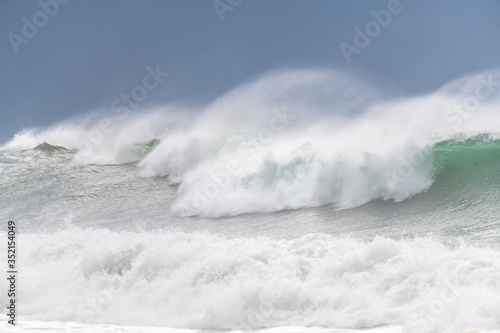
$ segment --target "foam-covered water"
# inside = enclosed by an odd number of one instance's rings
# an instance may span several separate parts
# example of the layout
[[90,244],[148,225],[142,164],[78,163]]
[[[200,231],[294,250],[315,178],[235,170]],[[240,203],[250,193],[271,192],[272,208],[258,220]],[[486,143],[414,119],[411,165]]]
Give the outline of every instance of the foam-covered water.
[[[173,329],[260,330],[290,326],[322,330],[378,328],[409,332],[463,332],[473,329],[500,329],[500,283],[499,240],[500,132],[500,74],[493,70],[457,80],[430,94],[413,97],[388,97],[360,81],[341,73],[316,70],[274,72],[232,91],[203,108],[189,110],[173,105],[133,114],[94,113],[84,118],[72,119],[50,127],[25,129],[0,148],[0,215],[3,221],[16,220],[19,230],[19,315],[32,321],[81,323],[91,330],[93,325],[158,326]],[[0,303],[6,305],[6,296],[2,294]]]
[[432,328],[438,331],[453,331],[471,326],[493,329],[497,327],[500,310],[498,295],[500,276],[500,256],[498,250],[474,247],[464,244],[446,246],[435,239],[423,238],[394,240],[378,237],[369,242],[353,238],[314,234],[288,240],[261,238],[227,238],[206,233],[158,232],[133,233],[71,228],[65,231],[42,235],[25,235],[20,246],[20,302],[23,314],[35,320],[93,322],[108,324],[161,326],[200,329],[237,329],[293,325],[304,326],[356,328],[403,325],[410,331],[421,332]]

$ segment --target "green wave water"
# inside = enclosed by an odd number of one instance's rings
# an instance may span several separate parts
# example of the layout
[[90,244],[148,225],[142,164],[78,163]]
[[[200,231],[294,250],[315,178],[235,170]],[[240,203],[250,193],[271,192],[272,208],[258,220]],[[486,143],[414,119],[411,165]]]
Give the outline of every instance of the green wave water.
[[71,151],[61,146],[53,145],[50,144],[46,142],[43,143],[38,145],[33,149],[36,151],[37,151],[50,154],[52,153],[67,152]]
[[482,136],[478,136],[460,141],[452,140],[441,142],[435,145],[432,150],[432,156],[436,175],[432,186],[428,195],[441,195],[441,202],[453,201],[457,204],[462,205],[468,205],[472,206],[487,202],[493,205],[497,204],[500,199],[500,140],[492,140]]

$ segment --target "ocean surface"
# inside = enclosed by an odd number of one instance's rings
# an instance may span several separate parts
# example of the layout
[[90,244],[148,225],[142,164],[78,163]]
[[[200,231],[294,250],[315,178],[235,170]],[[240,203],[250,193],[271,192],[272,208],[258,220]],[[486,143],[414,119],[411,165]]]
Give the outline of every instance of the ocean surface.
[[489,332],[500,329],[500,76],[498,71],[488,71],[453,81],[437,90],[416,97],[390,97],[390,93],[342,73],[320,69],[275,72],[233,90],[207,106],[196,108],[169,105],[147,110],[100,110],[47,127],[25,129],[0,147],[0,252],[7,253],[7,220],[17,224],[18,315],[16,328],[6,323],[7,281],[0,278],[1,332],[289,332]]

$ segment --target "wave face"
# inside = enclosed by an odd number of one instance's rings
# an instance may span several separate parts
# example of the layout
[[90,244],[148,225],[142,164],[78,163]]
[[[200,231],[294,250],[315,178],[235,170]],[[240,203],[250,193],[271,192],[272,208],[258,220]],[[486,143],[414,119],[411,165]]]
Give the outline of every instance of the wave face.
[[[45,130],[33,129],[24,130],[3,146],[3,151],[36,148],[43,151],[50,145],[75,150],[73,165],[138,163],[139,175],[143,177],[167,177],[171,183],[179,185],[176,202],[170,207],[175,214],[183,216],[199,215],[215,217],[257,212],[269,212],[330,204],[340,208],[354,207],[379,199],[399,202],[428,190],[436,179],[444,183],[446,177],[454,177],[447,172],[470,166],[473,158],[495,158],[497,152],[491,147],[492,156],[480,152],[483,142],[494,141],[500,131],[499,95],[500,77],[499,71],[490,71],[457,80],[430,94],[418,97],[393,99],[385,98],[365,84],[342,73],[314,70],[304,70],[274,73],[236,89],[201,110],[184,110],[174,105],[141,114],[112,115],[103,119],[95,114],[79,121],[69,121]],[[452,141],[471,140],[476,148],[454,145]],[[490,160],[489,170],[497,170],[495,162]],[[464,176],[477,175],[464,169]],[[444,146],[450,146],[448,152],[443,152]],[[459,154],[467,149],[469,156]]]
[[435,178],[432,187],[429,191],[438,196],[447,196],[446,201],[456,201],[456,206],[469,204],[467,208],[472,208],[470,204],[485,203],[493,207],[498,204],[500,198],[496,195],[500,182],[500,141],[492,139],[483,136],[479,136],[459,141],[450,141],[440,142],[433,147],[432,151],[433,163],[436,170]]
[[[25,235],[20,246],[22,269],[22,291],[18,298],[20,314],[34,320],[55,321],[72,321],[121,325],[158,325],[170,327],[201,329],[242,329],[288,325],[353,328],[360,329],[401,324],[406,332],[461,332],[474,327],[493,329],[500,326],[500,302],[498,298],[500,271],[499,251],[459,245],[448,247],[433,239],[395,240],[380,237],[368,242],[349,238],[315,234],[291,240],[274,240],[263,238],[228,238],[202,233],[158,232],[131,233],[73,229],[44,235]],[[6,295],[1,294],[0,303],[5,306]],[[4,291],[7,282],[2,278],[0,286]]]

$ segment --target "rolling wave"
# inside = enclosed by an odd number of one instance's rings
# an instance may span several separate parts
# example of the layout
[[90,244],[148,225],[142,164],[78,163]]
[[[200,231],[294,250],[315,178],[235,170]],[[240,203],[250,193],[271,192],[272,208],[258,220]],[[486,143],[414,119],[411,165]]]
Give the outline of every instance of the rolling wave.
[[[457,80],[430,94],[411,98],[385,98],[365,84],[338,72],[313,70],[274,73],[237,88],[207,106],[180,118],[182,110],[174,105],[126,118],[112,117],[77,123],[66,122],[44,130],[30,129],[22,131],[0,149],[7,151],[34,148],[47,152],[64,149],[74,150],[73,165],[137,163],[140,177],[167,177],[170,182],[178,185],[177,199],[172,206],[173,213],[183,216],[197,215],[215,217],[257,212],[269,212],[330,204],[339,209],[359,206],[374,200],[391,200],[399,202],[425,192],[429,198],[459,190],[470,180],[465,196],[481,189],[490,189],[489,200],[496,203],[498,196],[491,184],[498,184],[497,151],[500,129],[499,96],[500,76],[498,71],[490,71]],[[464,199],[458,194],[457,202]]]

